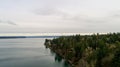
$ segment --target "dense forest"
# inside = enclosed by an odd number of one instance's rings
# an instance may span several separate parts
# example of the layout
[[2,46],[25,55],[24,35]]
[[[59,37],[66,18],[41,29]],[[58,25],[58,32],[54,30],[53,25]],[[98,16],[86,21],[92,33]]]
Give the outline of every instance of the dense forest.
[[50,48],[53,51],[58,54],[66,60],[74,67],[120,67],[120,33],[110,33],[106,34],[101,34],[85,35],[80,35],[66,36],[62,36],[57,38],[51,39],[53,40],[47,39],[46,39],[45,43],[46,47]]

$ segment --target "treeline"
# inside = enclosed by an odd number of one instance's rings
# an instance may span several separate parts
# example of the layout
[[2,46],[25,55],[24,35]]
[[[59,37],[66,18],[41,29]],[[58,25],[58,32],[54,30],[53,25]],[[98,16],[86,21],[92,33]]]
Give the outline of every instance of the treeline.
[[50,49],[58,54],[68,61],[68,62],[72,64],[72,66],[79,67],[120,67],[120,33],[111,33],[107,34],[103,34],[99,35],[100,34],[86,35],[82,36],[84,35],[67,36],[63,36],[58,38],[55,38],[51,40],[46,39],[45,45],[50,48]]

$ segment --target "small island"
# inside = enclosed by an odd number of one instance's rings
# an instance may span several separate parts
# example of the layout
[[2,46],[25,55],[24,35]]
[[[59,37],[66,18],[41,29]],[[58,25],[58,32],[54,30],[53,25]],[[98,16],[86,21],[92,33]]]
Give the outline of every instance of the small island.
[[109,33],[107,34],[101,34],[85,35],[79,35],[67,36],[63,36],[52,39],[46,39],[45,44],[45,46],[53,51],[59,55],[64,59],[71,64],[72,67],[120,67],[120,33]]

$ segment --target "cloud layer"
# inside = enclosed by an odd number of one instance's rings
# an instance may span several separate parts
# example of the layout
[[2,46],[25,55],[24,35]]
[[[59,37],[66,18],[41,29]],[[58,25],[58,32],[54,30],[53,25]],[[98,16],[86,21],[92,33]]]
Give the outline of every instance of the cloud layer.
[[[119,2],[120,2],[119,0],[80,0],[41,0],[23,0],[17,1],[13,0],[9,1],[10,0],[6,0],[4,1],[0,1],[0,19],[4,18],[9,20],[11,21],[1,20],[0,23],[0,30],[2,30],[5,32],[12,32],[10,31],[19,32],[117,32],[115,31],[119,32],[120,26],[119,27],[120,23],[120,10],[119,6],[120,6]],[[7,24],[12,27],[9,27],[5,24]],[[14,25],[20,25],[18,26],[14,27],[16,26]],[[3,25],[4,22],[4,27]]]
[[11,21],[6,21],[0,20],[0,23],[8,24],[13,25],[17,25],[17,24]]

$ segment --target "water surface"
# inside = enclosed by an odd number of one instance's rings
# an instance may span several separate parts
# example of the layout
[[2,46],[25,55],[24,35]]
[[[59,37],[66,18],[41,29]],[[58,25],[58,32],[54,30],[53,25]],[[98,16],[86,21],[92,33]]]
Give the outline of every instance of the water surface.
[[68,63],[67,64],[64,60],[60,59],[62,58],[60,57],[48,49],[45,48],[44,43],[45,39],[43,38],[20,38],[18,39],[0,39],[0,67],[70,67]]

